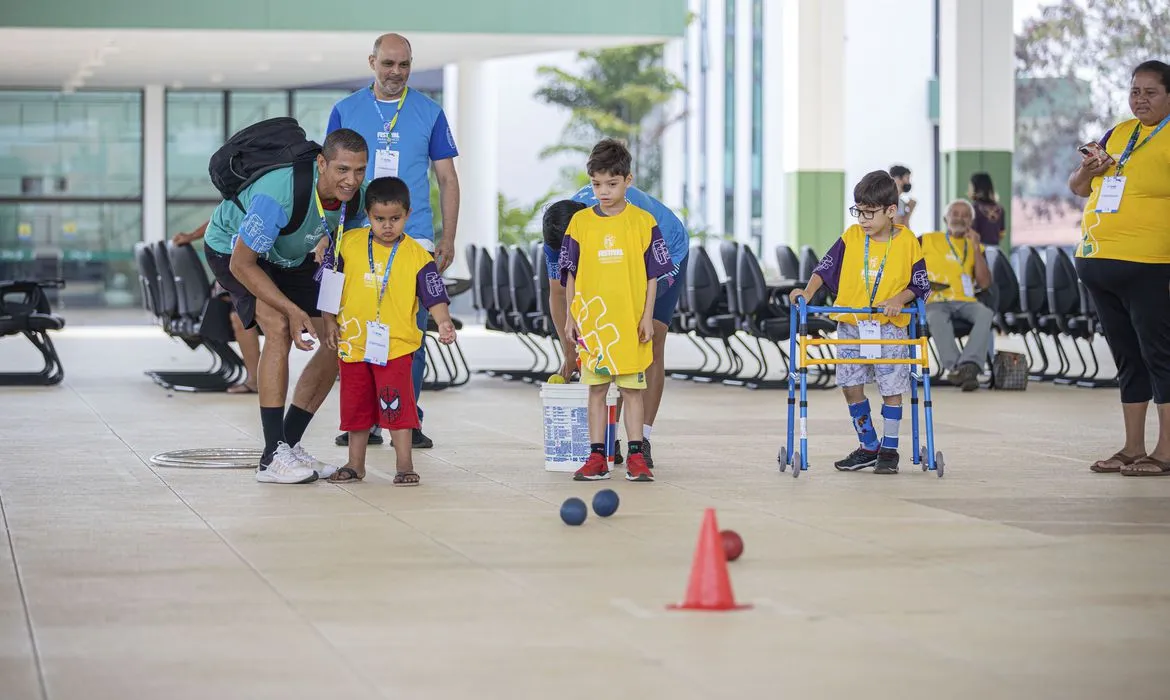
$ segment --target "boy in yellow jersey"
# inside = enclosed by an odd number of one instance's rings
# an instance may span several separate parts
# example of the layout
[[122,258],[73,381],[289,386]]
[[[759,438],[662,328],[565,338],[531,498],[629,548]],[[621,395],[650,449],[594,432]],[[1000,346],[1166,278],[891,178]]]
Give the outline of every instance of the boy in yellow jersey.
[[369,227],[346,231],[337,243],[338,271],[342,273],[340,306],[337,315],[325,313],[326,345],[337,350],[340,368],[341,430],[349,431],[349,462],[328,479],[336,483],[364,479],[368,432],[377,424],[390,431],[396,455],[395,486],[415,486],[420,480],[412,465],[412,430],[420,427],[412,383],[412,354],[421,346],[422,332],[415,321],[421,302],[437,321],[441,343],[454,343],[456,333],[449,312],[445,287],[432,255],[413,239],[403,235],[410,212],[410,192],[404,181],[394,176],[373,179],[365,192]]
[[[923,233],[920,242],[931,281],[944,286],[932,293],[930,302],[926,307],[928,324],[949,382],[961,387],[965,393],[979,388],[979,376],[989,351],[994,312],[975,298],[976,289],[988,289],[991,285],[991,275],[985,256],[980,234],[974,227],[975,205],[964,198],[950,202],[945,215],[946,231]],[[972,325],[966,346],[960,351],[955,339],[954,323],[958,319]]]
[[[900,315],[904,307],[918,299],[926,299],[930,292],[929,280],[919,241],[906,227],[894,224],[899,194],[897,183],[886,171],[874,171],[863,177],[854,190],[855,205],[849,211],[860,222],[848,228],[819,263],[805,290],[794,290],[790,296],[794,305],[799,297],[810,298],[824,285],[836,294],[835,306],[854,308],[881,307],[882,313],[841,313],[831,316],[838,321],[838,338],[907,340],[910,315]],[[848,456],[834,464],[839,471],[855,471],[873,466],[878,474],[898,473],[898,428],[902,413],[902,395],[910,389],[910,366],[905,364],[844,364],[837,367],[837,383],[842,387],[860,446]],[[903,359],[910,356],[907,345],[875,345],[839,346],[840,359]],[[884,434],[880,443],[870,415],[870,405],[863,389],[866,383],[875,381],[883,398]]]
[[[588,416],[591,452],[586,462],[574,475],[575,480],[609,479],[604,440],[607,413],[606,396],[610,382],[616,383],[623,398],[627,436],[642,435],[644,412],[643,393],[647,386],[645,372],[652,362],[653,314],[658,278],[672,270],[671,256],[652,214],[627,202],[626,191],[632,182],[631,155],[624,145],[609,138],[595,145],[586,164],[598,204],[573,215],[562,243],[559,268],[569,306],[564,335],[578,345],[582,383],[590,386]],[[629,440],[626,463],[628,481],[653,481],[653,476],[642,453],[642,440]]]

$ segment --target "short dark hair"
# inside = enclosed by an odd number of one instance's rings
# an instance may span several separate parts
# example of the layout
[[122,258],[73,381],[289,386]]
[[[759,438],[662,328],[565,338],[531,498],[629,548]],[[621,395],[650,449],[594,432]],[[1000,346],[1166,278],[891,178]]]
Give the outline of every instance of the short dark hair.
[[398,177],[380,177],[371,181],[366,189],[365,198],[365,204],[367,212],[376,204],[389,204],[398,203],[408,212],[411,208],[410,191],[406,183]]
[[328,134],[322,147],[322,152],[326,160],[332,160],[340,150],[355,153],[368,153],[368,147],[364,138],[356,131],[346,128],[340,128]]
[[553,203],[546,210],[543,217],[543,237],[545,244],[554,249],[560,249],[564,235],[573,216],[588,205],[574,200],[565,199]]
[[911,174],[911,170],[904,165],[896,164],[889,169],[889,175],[894,178],[902,177]]
[[985,202],[995,202],[995,192],[993,182],[989,173],[983,172],[978,172],[971,175],[970,182],[974,199]]
[[632,157],[626,146],[616,139],[606,138],[596,144],[589,155],[586,166],[587,173],[591,176],[600,173],[621,177],[625,177],[631,174]]
[[1170,65],[1158,60],[1149,60],[1138,65],[1134,70],[1131,76],[1131,80],[1139,74],[1144,73],[1152,74],[1158,76],[1164,88],[1170,91]]
[[899,187],[887,171],[878,170],[866,174],[855,186],[853,194],[855,205],[874,206],[885,208],[897,205],[899,194]]

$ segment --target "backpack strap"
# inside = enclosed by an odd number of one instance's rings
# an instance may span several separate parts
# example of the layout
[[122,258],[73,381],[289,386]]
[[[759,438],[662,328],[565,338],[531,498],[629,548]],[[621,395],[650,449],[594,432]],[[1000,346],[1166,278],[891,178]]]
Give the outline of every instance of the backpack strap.
[[294,163],[293,168],[293,204],[289,223],[279,231],[281,236],[297,231],[303,223],[308,213],[312,197],[313,177],[313,170],[317,161],[307,159]]

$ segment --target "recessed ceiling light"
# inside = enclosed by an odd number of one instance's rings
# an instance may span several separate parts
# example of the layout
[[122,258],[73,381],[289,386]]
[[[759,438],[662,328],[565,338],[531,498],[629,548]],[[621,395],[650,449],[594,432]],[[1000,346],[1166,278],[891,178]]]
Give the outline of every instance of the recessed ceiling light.
[[256,65],[255,71],[260,72],[267,72],[270,70],[270,66],[268,62],[261,62]]
[[223,82],[224,78],[223,74],[219,73],[215,73],[209,76],[209,81],[214,84],[218,84]]
[[171,85],[172,89],[179,90],[183,89],[184,84],[180,81],[174,81]]

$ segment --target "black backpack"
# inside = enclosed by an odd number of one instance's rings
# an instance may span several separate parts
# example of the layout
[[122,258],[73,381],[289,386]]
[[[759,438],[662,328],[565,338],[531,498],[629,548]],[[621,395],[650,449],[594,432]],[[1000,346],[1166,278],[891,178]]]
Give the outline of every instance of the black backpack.
[[224,145],[211,156],[209,163],[209,178],[225,200],[233,202],[242,211],[246,211],[237,197],[245,188],[270,171],[291,165],[293,169],[293,209],[288,224],[280,230],[280,235],[297,231],[303,223],[310,206],[316,157],[321,151],[320,145],[308,139],[304,130],[293,117],[278,117],[255,123],[232,135]]

